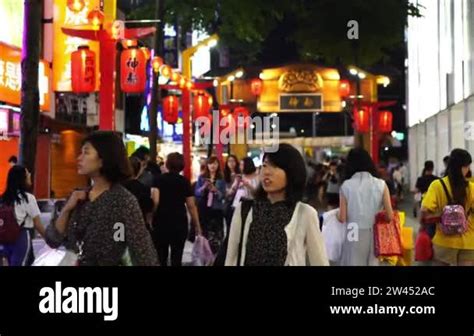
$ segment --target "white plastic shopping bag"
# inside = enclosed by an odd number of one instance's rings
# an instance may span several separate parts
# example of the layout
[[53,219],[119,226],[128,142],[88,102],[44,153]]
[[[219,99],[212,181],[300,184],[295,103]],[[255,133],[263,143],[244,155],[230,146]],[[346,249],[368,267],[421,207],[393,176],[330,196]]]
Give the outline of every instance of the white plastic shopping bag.
[[39,251],[38,255],[32,265],[33,266],[77,266],[77,256],[74,252],[62,249],[56,249],[50,248],[47,244]]
[[192,266],[211,266],[214,260],[214,256],[211,249],[208,241],[205,237],[201,236],[197,236],[193,246],[192,255]]
[[324,238],[328,259],[333,262],[337,262],[340,260],[342,253],[342,247],[345,240],[346,232],[346,226],[338,221],[337,217],[338,209],[334,209],[323,214],[323,223],[322,234]]
[[46,245],[39,251],[38,255],[34,261],[32,265],[33,266],[58,266],[63,259],[66,253],[66,251],[57,249],[53,249],[51,248],[47,245]]

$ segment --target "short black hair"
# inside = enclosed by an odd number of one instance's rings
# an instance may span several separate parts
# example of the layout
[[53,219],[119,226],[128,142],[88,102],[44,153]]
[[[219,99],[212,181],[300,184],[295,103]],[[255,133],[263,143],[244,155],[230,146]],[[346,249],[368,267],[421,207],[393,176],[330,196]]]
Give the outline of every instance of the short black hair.
[[379,177],[374,163],[368,152],[364,149],[360,147],[357,147],[350,150],[347,157],[346,167],[345,174],[345,180],[350,179],[355,173],[362,172],[366,172],[370,173],[373,177]]
[[11,156],[8,160],[9,163],[12,163],[17,164],[18,160],[18,159],[17,157],[13,155],[14,156]]
[[141,162],[139,158],[132,156],[129,159],[131,168],[134,176],[138,176],[139,171],[140,173],[141,166]]
[[426,161],[425,160],[424,166],[425,170],[429,171],[433,171],[434,169],[434,162],[430,160]]
[[111,131],[96,131],[87,136],[83,141],[82,145],[88,143],[92,145],[98,153],[100,159],[102,159],[102,166],[100,173],[110,182],[114,184],[125,181],[131,177],[132,173],[125,146],[119,133]]
[[140,147],[136,149],[132,155],[132,156],[136,157],[141,160],[143,161],[145,160],[145,156],[150,156],[150,149],[144,146],[140,146]]
[[449,162],[450,156],[448,156],[450,155],[446,156],[443,158],[443,162],[446,164]]
[[179,173],[184,169],[185,165],[184,159],[183,155],[177,152],[173,152],[175,153],[171,153],[167,156],[166,163],[166,168],[171,172],[175,173]]
[[256,172],[256,168],[255,165],[253,161],[250,157],[246,157],[242,160],[243,162],[243,172],[241,172],[245,175],[249,175],[252,174]]
[[[266,152],[263,157],[263,162],[267,158],[272,164],[285,171],[287,182],[285,192],[286,200],[291,203],[295,204],[303,199],[307,176],[307,171],[304,159],[298,150],[289,144],[282,143],[276,152]],[[262,200],[267,198],[267,194],[260,184],[256,194],[256,198]]]

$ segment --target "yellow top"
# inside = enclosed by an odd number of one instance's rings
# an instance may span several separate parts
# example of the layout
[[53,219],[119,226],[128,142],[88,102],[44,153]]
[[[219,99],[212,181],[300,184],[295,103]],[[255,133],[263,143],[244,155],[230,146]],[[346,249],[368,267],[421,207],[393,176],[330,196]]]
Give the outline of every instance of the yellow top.
[[[446,235],[441,231],[439,223],[437,226],[435,235],[433,239],[433,244],[444,247],[459,249],[474,249],[474,214],[471,210],[468,219],[468,228],[467,232],[461,235]],[[448,200],[440,180],[434,180],[431,184],[422,201],[422,207],[435,214],[441,215],[443,208],[447,205]],[[474,183],[469,182],[469,186],[465,206],[466,211],[472,208],[474,211]],[[444,177],[443,180],[451,196],[452,192],[448,177]]]

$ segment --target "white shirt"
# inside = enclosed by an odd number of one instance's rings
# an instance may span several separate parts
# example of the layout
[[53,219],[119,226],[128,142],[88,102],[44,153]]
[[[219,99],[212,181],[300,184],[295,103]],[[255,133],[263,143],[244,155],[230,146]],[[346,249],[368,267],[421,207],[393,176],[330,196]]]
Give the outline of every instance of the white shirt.
[[15,202],[15,213],[18,224],[20,225],[25,221],[24,228],[30,228],[28,229],[34,228],[33,218],[40,216],[40,212],[35,196],[29,193],[25,193],[28,199],[28,203],[23,199],[19,202]]
[[[291,219],[285,230],[287,237],[287,257],[285,262],[285,266],[305,266],[308,264],[311,266],[329,266],[329,261],[326,253],[325,244],[319,226],[319,220],[317,211],[310,206],[298,201]],[[236,266],[237,263],[242,223],[241,222],[241,204],[239,204],[235,210],[231,225],[225,264],[227,266]],[[246,247],[250,225],[253,222],[251,209],[246,219],[243,240],[243,244],[241,260],[241,266],[243,266],[245,261]]]

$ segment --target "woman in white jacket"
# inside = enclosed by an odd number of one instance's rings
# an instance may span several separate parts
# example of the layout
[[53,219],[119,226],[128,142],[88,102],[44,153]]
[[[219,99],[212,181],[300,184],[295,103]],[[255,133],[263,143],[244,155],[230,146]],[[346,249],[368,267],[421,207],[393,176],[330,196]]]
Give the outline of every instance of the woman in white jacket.
[[[320,231],[317,211],[310,206],[301,202],[303,195],[306,178],[306,170],[304,161],[300,153],[293,146],[286,144],[280,144],[278,151],[265,153],[260,176],[261,185],[258,190],[248,214],[242,214],[242,203],[237,206],[232,220],[225,264],[227,266],[303,266],[307,265],[318,266],[325,266],[329,264],[322,235]],[[245,217],[245,224],[242,223],[242,217]]]

